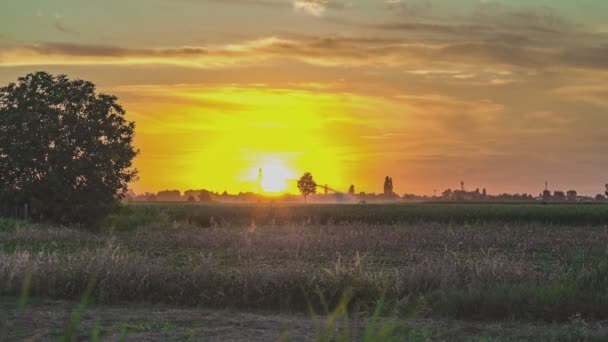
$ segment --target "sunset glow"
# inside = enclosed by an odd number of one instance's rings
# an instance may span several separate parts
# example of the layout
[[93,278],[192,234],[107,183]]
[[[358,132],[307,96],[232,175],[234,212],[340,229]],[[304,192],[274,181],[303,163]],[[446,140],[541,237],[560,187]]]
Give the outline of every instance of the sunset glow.
[[260,183],[263,193],[279,193],[291,190],[290,186],[294,185],[296,181],[296,173],[288,168],[281,159],[274,159],[276,160],[265,161],[261,168],[263,175]]
[[[294,179],[310,171],[318,182],[345,192],[352,183],[358,191],[381,192],[384,176],[392,176],[397,193],[431,194],[436,190],[458,187],[462,179],[471,187],[487,188],[491,193],[540,192],[546,180],[558,188],[576,188],[580,193],[595,194],[605,182],[608,116],[608,67],[606,55],[608,2],[591,0],[583,2],[514,0],[441,2],[424,0],[364,1],[253,0],[249,1],[115,1],[84,3],[67,0],[49,1],[7,1],[0,15],[0,83],[7,83],[28,72],[43,70],[93,81],[101,91],[118,96],[130,119],[137,123],[135,143],[141,152],[135,161],[140,179],[131,186],[136,192],[199,189],[233,193],[258,191],[257,169],[264,168],[263,192],[297,192]],[[140,13],[136,18],[126,13]]]

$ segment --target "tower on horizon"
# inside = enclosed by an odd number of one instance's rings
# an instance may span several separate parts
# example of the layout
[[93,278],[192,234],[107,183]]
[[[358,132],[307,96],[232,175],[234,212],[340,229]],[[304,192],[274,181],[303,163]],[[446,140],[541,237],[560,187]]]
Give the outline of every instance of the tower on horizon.
[[262,189],[263,173],[262,168],[259,168],[258,175],[257,183],[258,189],[258,194],[260,194],[262,193]]

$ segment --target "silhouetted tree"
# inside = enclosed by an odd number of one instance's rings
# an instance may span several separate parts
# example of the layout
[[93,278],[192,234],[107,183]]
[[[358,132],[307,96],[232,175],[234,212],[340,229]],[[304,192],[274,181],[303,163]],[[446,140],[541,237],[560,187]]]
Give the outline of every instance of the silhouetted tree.
[[29,204],[32,218],[63,223],[73,223],[94,224],[115,209],[128,190],[127,185],[136,178],[137,171],[132,166],[132,161],[138,152],[132,146],[135,124],[125,119],[125,112],[114,96],[97,93],[93,83],[81,80],[70,80],[65,75],[54,76],[44,72],[37,72],[18,79],[18,81],[0,89],[0,203],[18,205]]
[[393,182],[391,177],[387,176],[385,179],[384,186],[384,192],[383,192],[386,197],[391,196],[394,194],[393,187]]
[[605,196],[607,196],[608,198],[608,184],[606,184],[605,187],[606,188],[605,192]]
[[209,203],[213,202],[212,194],[210,191],[206,190],[201,190],[198,197],[200,202],[205,203]]
[[163,202],[177,202],[182,201],[182,196],[180,191],[178,190],[162,190],[164,191],[159,191],[157,194],[157,200]]
[[578,196],[577,191],[573,190],[569,190],[568,192],[567,190],[567,197],[568,201],[576,201]]
[[356,186],[352,185],[350,186],[348,191],[349,195],[354,195],[355,193],[355,187]]
[[297,185],[301,193],[304,197],[305,199],[305,203],[307,203],[307,196],[311,194],[315,194],[317,185],[316,184],[312,177],[311,173],[307,172],[298,180]]
[[448,188],[442,192],[442,198],[445,199],[451,199],[453,195],[453,191],[452,190]]
[[482,191],[482,196],[483,198],[487,197],[487,193],[486,188],[483,188]]

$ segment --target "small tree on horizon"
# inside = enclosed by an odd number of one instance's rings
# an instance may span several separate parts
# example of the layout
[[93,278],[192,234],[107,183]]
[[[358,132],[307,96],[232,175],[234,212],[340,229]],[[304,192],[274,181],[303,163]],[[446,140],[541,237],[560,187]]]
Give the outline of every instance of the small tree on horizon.
[[314,181],[311,172],[307,172],[298,180],[297,184],[298,188],[303,196],[304,196],[305,202],[306,205],[307,201],[307,196],[311,194],[315,194],[317,189],[317,185],[315,181]]
[[212,193],[209,191],[204,189],[202,190],[201,190],[198,197],[199,201],[200,202],[205,203],[209,203],[214,202],[213,198],[212,197]]

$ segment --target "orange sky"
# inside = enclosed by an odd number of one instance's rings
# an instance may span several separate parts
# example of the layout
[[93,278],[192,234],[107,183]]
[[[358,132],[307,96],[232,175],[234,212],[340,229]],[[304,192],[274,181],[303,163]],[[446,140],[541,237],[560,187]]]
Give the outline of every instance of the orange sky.
[[396,192],[426,194],[458,187],[462,179],[470,189],[487,187],[488,192],[540,192],[546,179],[553,189],[573,190],[592,195],[603,191],[608,167],[608,85],[608,1],[485,0],[439,1],[426,0],[354,1],[322,0],[148,0],[85,2],[72,0],[42,1],[6,0],[0,16],[0,84],[6,84],[31,71],[44,70],[94,81],[101,91],[117,95],[137,129],[136,143],[141,152],[135,163],[140,172],[140,180],[131,186],[136,192],[204,188],[220,192],[257,191],[257,169],[263,168],[265,190],[296,192],[295,179],[307,170],[320,182],[344,191],[353,183],[358,191],[381,192],[385,175],[393,176]]

